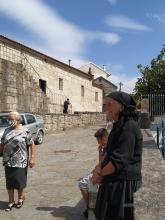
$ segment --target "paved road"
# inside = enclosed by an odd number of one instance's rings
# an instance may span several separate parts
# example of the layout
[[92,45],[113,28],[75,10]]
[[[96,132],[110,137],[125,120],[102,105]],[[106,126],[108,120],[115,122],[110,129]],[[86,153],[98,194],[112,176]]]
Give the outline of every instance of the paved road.
[[3,167],[1,165],[0,170],[1,175],[0,182],[0,219],[7,220],[45,220],[49,219],[60,220],[83,220],[81,213],[84,207],[77,184],[78,179],[88,173],[93,167],[97,160],[97,143],[93,135],[95,131],[100,127],[98,126],[89,127],[79,128],[69,130],[60,133],[52,134],[46,136],[43,144],[37,146],[37,163],[35,168],[29,169],[28,176],[28,186],[26,189],[26,199],[24,205],[20,210],[14,209],[9,213],[5,213],[4,209],[7,203],[7,194],[5,188],[5,183]]
[[[93,167],[97,160],[97,144],[93,134],[101,125],[99,126],[92,126],[68,130],[60,133],[52,134],[46,136],[43,144],[37,147],[37,163],[35,169],[29,169],[28,178],[28,186],[26,189],[26,198],[24,206],[20,210],[14,209],[9,213],[5,213],[4,209],[7,203],[7,194],[5,188],[5,181],[3,167],[0,165],[0,220],[79,220],[83,220],[82,213],[84,206],[77,184],[79,178],[87,174]],[[143,161],[143,186],[135,196],[136,212],[136,220],[164,220],[165,212],[165,195],[164,191],[165,173],[165,163],[159,153],[157,148],[154,144],[153,139],[147,132],[143,131],[144,138]]]

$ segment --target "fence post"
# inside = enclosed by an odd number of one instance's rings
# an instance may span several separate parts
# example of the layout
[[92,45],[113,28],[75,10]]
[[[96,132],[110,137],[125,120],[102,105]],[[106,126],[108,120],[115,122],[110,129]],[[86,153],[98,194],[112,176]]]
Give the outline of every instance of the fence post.
[[164,121],[162,121],[162,154],[164,158],[165,154],[165,151],[164,146],[165,148],[164,143]]
[[159,149],[159,127],[157,127],[157,146]]

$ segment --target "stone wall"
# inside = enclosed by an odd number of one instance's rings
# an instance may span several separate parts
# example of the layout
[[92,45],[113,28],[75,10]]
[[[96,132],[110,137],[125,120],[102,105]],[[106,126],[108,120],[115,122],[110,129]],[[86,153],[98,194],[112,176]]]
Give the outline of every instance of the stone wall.
[[12,62],[1,59],[0,60],[0,111],[5,111],[32,112],[36,112],[41,114],[49,112],[48,111],[49,101],[45,95],[40,89],[36,83],[34,82],[32,77],[28,75],[26,71],[23,69],[21,64],[17,64]]
[[143,129],[149,129],[151,125],[151,119],[149,113],[141,112],[137,112],[139,118],[138,123],[140,128]]
[[44,116],[43,117],[45,128],[45,132],[48,133],[56,131],[59,131],[71,128],[84,126],[96,124],[101,122],[106,123],[106,114],[102,113],[86,113],[82,114],[67,115],[57,114],[48,114]]
[[[84,73],[79,70],[38,52],[25,46],[9,40],[10,39],[4,39],[0,36],[0,58],[3,63],[3,69],[0,65],[0,72],[7,78],[15,77],[16,73],[19,78],[24,77],[21,73],[26,73],[26,81],[29,85],[29,93],[31,89],[34,91],[33,87],[38,87],[37,92],[38,94],[38,89],[41,90],[39,86],[39,80],[46,80],[46,91],[45,95],[47,99],[40,102],[44,102],[47,106],[47,113],[62,113],[63,108],[62,108],[64,100],[67,98],[69,98],[72,105],[71,112],[78,111],[102,112],[102,89],[92,85],[92,77]],[[17,102],[22,100],[15,96],[7,96],[11,99],[12,99],[14,110],[16,110]],[[27,109],[31,104],[30,98],[26,100],[26,108],[22,111],[30,111]],[[63,89],[59,89],[59,81],[61,78],[63,81]],[[82,85],[84,88],[84,96],[82,96],[81,91]],[[95,100],[96,92],[98,95],[98,100]],[[39,113],[37,108],[32,111]],[[17,90],[23,85],[21,84],[18,85]],[[18,93],[21,94],[22,88]],[[33,98],[35,95],[35,91],[32,96]],[[6,60],[6,66],[4,65]],[[14,70],[14,76],[12,73]],[[16,89],[13,87],[14,91]],[[6,96],[4,93],[3,96]],[[0,82],[2,84],[4,82]]]

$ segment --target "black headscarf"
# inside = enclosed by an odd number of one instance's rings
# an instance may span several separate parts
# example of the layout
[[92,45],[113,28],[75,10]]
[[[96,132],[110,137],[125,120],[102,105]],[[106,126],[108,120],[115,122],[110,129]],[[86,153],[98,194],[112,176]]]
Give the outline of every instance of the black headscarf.
[[106,96],[109,97],[115,100],[120,103],[124,106],[124,110],[120,113],[119,117],[124,116],[125,118],[126,119],[132,117],[136,122],[138,119],[138,117],[136,113],[135,112],[136,107],[136,103],[132,96],[127,93],[120,91],[117,91],[110,93]]
[[107,94],[109,95],[106,96],[109,97],[123,105],[124,107],[123,111],[119,113],[119,116],[118,121],[113,124],[113,128],[111,132],[115,130],[115,133],[114,138],[118,139],[121,134],[126,122],[127,121],[131,119],[135,121],[138,121],[138,116],[135,111],[136,107],[136,104],[132,96],[131,96],[127,93],[121,91],[118,91]]
[[132,96],[131,96],[127,93],[121,91],[118,91],[110,93],[106,96],[109,97],[119,102],[120,103],[125,107],[130,109],[135,110],[136,106],[135,100],[134,100]]

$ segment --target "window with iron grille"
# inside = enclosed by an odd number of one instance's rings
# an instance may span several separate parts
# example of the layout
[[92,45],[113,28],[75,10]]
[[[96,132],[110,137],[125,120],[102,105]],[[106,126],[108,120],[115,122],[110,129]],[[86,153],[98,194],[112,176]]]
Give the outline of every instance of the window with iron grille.
[[81,86],[81,96],[84,97],[84,92],[85,94],[84,87],[84,86]]
[[63,79],[61,78],[59,78],[59,90],[63,90]]
[[95,101],[98,101],[98,92],[95,92]]

